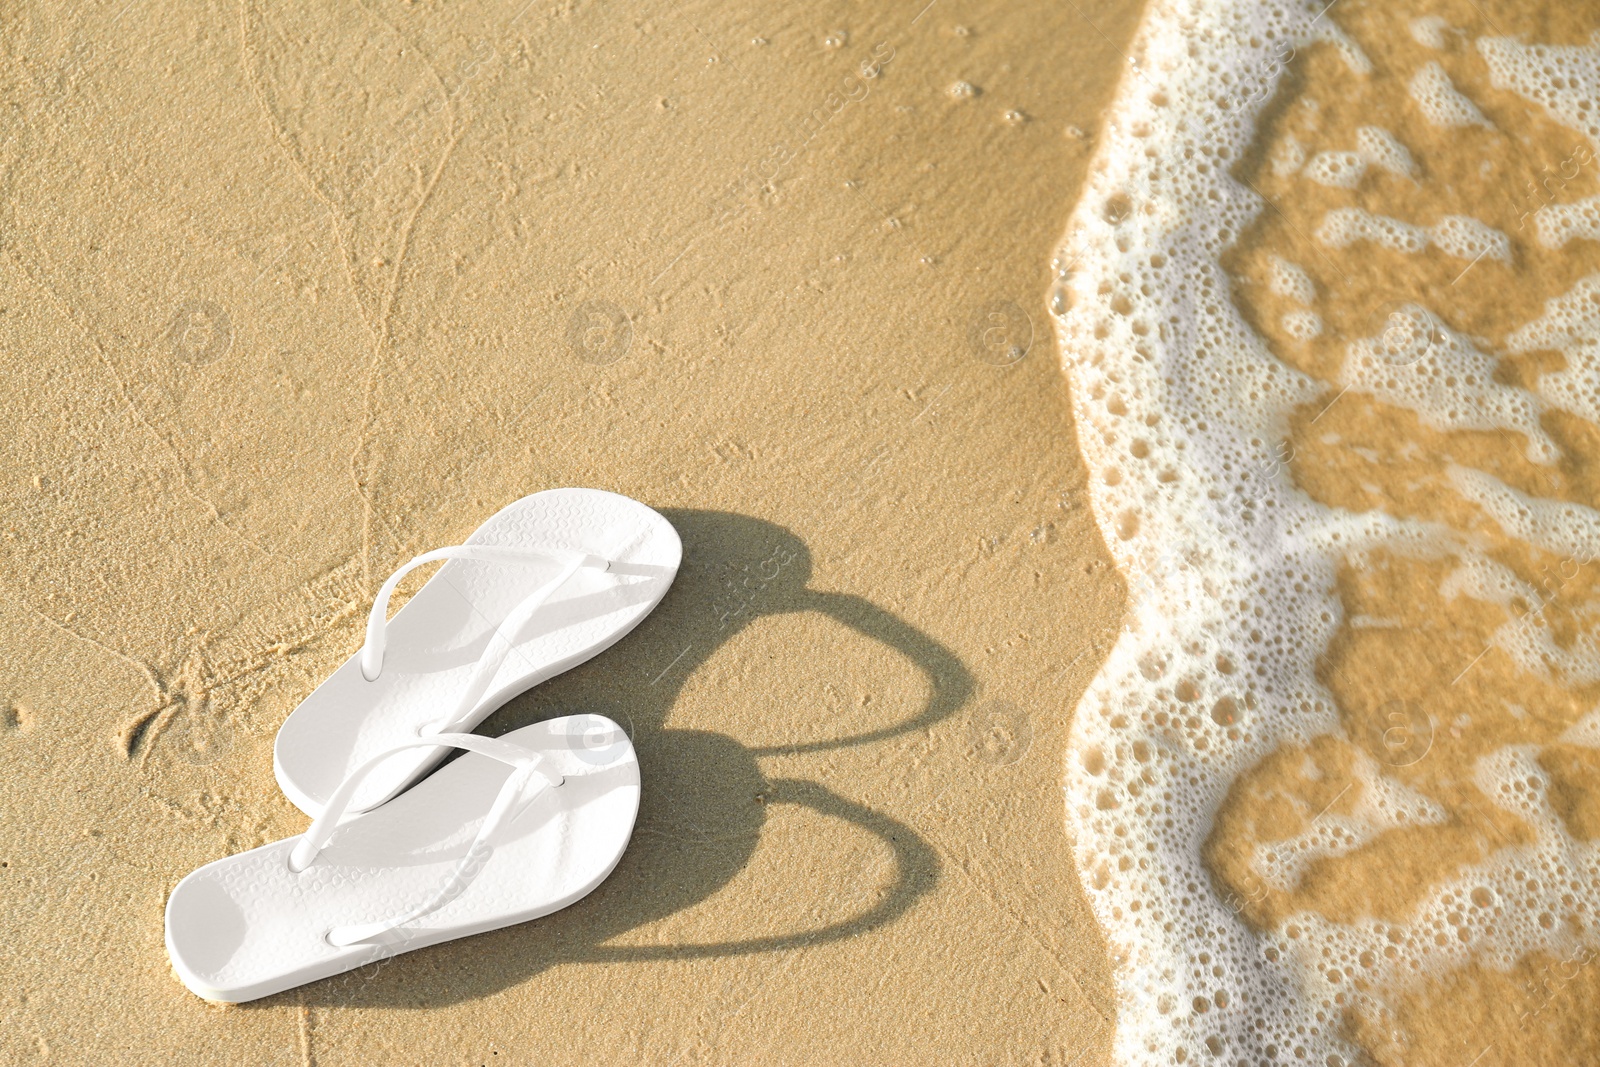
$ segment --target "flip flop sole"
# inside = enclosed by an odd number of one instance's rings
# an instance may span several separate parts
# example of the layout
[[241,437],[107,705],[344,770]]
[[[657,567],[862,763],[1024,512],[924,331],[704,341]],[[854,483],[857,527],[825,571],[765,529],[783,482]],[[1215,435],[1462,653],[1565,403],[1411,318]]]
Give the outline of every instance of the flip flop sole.
[[[175,971],[189,989],[207,1000],[234,1003],[253,1000],[415,949],[535,919],[566,907],[594,890],[619,863],[631,835],[639,804],[640,780],[636,753],[621,727],[600,715],[578,715],[542,722],[502,735],[501,740],[537,752],[565,781],[534,793],[524,809],[494,829],[463,877],[462,861],[513,767],[469,752],[392,801],[340,825],[310,867],[296,874],[288,863],[298,836],[218,860],[190,873],[173,890],[166,908],[166,946]],[[455,897],[420,919],[366,942],[340,947],[328,940],[331,931],[348,925],[381,922],[433,897],[446,885]]]
[[[274,746],[274,771],[281,789],[296,806],[314,818],[349,772],[373,755],[417,734],[456,707],[497,627],[531,591],[560,571],[560,563],[511,566],[454,558],[444,563],[387,624],[387,649],[378,679],[364,678],[357,653],[338,668],[292,712],[281,727]],[[553,546],[663,571],[662,576],[621,576],[592,569],[574,573],[524,626],[472,712],[452,728],[467,731],[512,697],[599,654],[622,638],[651,612],[668,590],[682,558],[682,544],[671,524],[654,510],[630,498],[599,490],[566,488],[545,491],[520,499],[489,518],[465,543],[515,548]],[[364,783],[352,810],[367,810],[400,793],[439,763],[448,749],[424,748],[396,758]]]

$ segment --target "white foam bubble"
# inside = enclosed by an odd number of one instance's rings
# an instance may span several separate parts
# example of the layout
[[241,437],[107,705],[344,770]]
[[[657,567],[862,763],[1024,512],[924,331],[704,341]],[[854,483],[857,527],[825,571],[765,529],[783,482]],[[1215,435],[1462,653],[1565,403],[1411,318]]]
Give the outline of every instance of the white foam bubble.
[[1348,36],[1338,24],[1330,19],[1317,19],[1312,22],[1308,31],[1304,31],[1303,38],[1308,41],[1318,41],[1330,44],[1337,50],[1351,71],[1356,74],[1365,76],[1371,73],[1373,64],[1356,42]]
[[1595,106],[1600,97],[1600,48],[1593,46],[1559,46],[1528,44],[1509,38],[1482,38],[1476,44],[1490,70],[1492,83],[1498,88],[1509,89],[1544,106],[1555,120],[1585,134],[1592,143],[1600,143],[1600,109]]
[[1412,177],[1415,169],[1410,152],[1391,132],[1381,127],[1368,125],[1357,130],[1358,150],[1362,158],[1371,164],[1400,177]]
[[1309,305],[1315,300],[1316,290],[1313,282],[1303,267],[1274,255],[1269,265],[1268,282],[1270,290],[1276,295],[1292,299],[1303,305]]
[[1592,748],[1600,748],[1600,709],[1589,713],[1562,734],[1561,741]]
[[1508,350],[1515,353],[1551,350],[1562,352],[1567,364],[1564,369],[1544,374],[1539,380],[1536,390],[1546,403],[1592,422],[1600,422],[1600,382],[1589,369],[1600,365],[1600,275],[1590,275],[1580,280],[1567,292],[1546,302],[1544,313],[1510,334],[1506,343]]
[[1434,124],[1442,127],[1483,126],[1491,125],[1472,100],[1457,90],[1444,69],[1438,62],[1430,62],[1422,67],[1409,83],[1410,93],[1425,117]]
[[1323,328],[1321,317],[1315,312],[1303,309],[1287,312],[1282,319],[1283,328],[1290,336],[1301,341],[1309,341],[1321,335]]
[[[1448,821],[1448,814],[1438,802],[1412,790],[1394,778],[1383,775],[1375,760],[1358,753],[1351,779],[1321,813],[1304,812],[1310,816],[1302,833],[1270,845],[1258,845],[1255,868],[1269,885],[1284,892],[1293,891],[1312,862],[1347,854],[1367,845],[1387,831],[1406,826],[1441,825]],[[1348,793],[1354,796],[1353,811],[1337,813],[1333,807]]]
[[[1287,0],[1152,0],[1131,53],[1148,80],[1130,81],[1112,108],[1065,244],[1075,260],[1058,324],[1098,525],[1129,586],[1126,626],[1075,713],[1065,798],[1084,889],[1111,943],[1120,1002],[1114,1048],[1121,1064],[1351,1062],[1360,1058],[1337,1031],[1348,1008],[1382,1009],[1383,991],[1477,957],[1506,968],[1532,950],[1558,951],[1569,935],[1556,917],[1577,914],[1591,930],[1600,926],[1600,848],[1571,840],[1543,797],[1548,781],[1524,748],[1505,748],[1476,771],[1494,803],[1531,820],[1533,842],[1496,850],[1426,896],[1409,921],[1335,923],[1311,913],[1258,933],[1240,919],[1241,901],[1220,896],[1200,856],[1212,816],[1239,775],[1284,744],[1341,732],[1338,712],[1316,669],[1342,621],[1334,588],[1337,566],[1373,550],[1459,559],[1444,592],[1511,605],[1538,593],[1449,529],[1376,511],[1353,513],[1316,504],[1291,483],[1282,459],[1290,412],[1314,400],[1325,405],[1331,389],[1276,360],[1234,305],[1222,255],[1264,210],[1258,195],[1231,176],[1271,90],[1283,41],[1328,40],[1360,74],[1365,58],[1314,4]],[[1523,434],[1531,460],[1549,463],[1557,454],[1538,419],[1545,406],[1568,406],[1541,381],[1540,396],[1500,382],[1481,343],[1439,327],[1424,307],[1403,303],[1347,349],[1342,380],[1442,428],[1487,427]],[[1503,234],[1465,216],[1429,227],[1354,209],[1330,213],[1317,233],[1331,246],[1365,239],[1409,253],[1470,260],[1508,253]],[[1359,846],[1381,827],[1438,820],[1439,808],[1367,766],[1368,799],[1260,868],[1287,884],[1308,859]],[[1600,651],[1581,644],[1557,647],[1544,629],[1511,621],[1493,639],[1521,660],[1558,676],[1577,677],[1600,663]],[[1600,358],[1563,304],[1526,329],[1525,344],[1566,343],[1573,395],[1595,396]],[[1475,496],[1527,537],[1577,537],[1561,517],[1477,481]],[[1412,81],[1429,120],[1452,126],[1485,121],[1438,68]],[[1274,263],[1268,286],[1313,313],[1317,292]],[[1292,145],[1270,163],[1282,175],[1306,166],[1303,150]]]
[[1296,173],[1305,165],[1305,149],[1294,137],[1286,137],[1278,146],[1271,161],[1273,172],[1280,178]]
[[1356,207],[1343,207],[1328,211],[1316,232],[1317,239],[1326,245],[1340,249],[1359,241],[1369,241],[1385,247],[1411,254],[1420,253],[1432,245],[1452,256],[1469,260],[1488,258],[1509,262],[1511,258],[1511,242],[1504,233],[1476,219],[1465,216],[1446,216],[1431,228],[1419,226],[1397,219],[1371,213]]
[[1449,329],[1422,306],[1409,303],[1394,310],[1384,320],[1382,332],[1374,337],[1357,339],[1350,345],[1341,375],[1342,384],[1374,396],[1389,404],[1409,409],[1438,430],[1512,430],[1526,437],[1528,458],[1536,462],[1551,463],[1560,452],[1539,424],[1544,405],[1539,398],[1517,387],[1500,384],[1495,378],[1498,359],[1478,349],[1471,340]]
[[1356,206],[1332,209],[1325,216],[1316,233],[1317,240],[1332,247],[1342,248],[1358,241],[1369,241],[1394,250],[1410,253],[1420,253],[1428,246],[1430,239],[1428,229],[1396,219],[1370,213]]
[[1454,30],[1446,20],[1436,15],[1427,15],[1411,19],[1409,23],[1409,30],[1414,40],[1428,48],[1443,49],[1446,44],[1443,34]]
[[1356,152],[1332,151],[1323,151],[1314,156],[1304,170],[1304,174],[1309,179],[1325,186],[1352,189],[1358,186],[1367,166],[1366,160]]
[[1545,550],[1574,560],[1578,567],[1600,559],[1600,513],[1582,505],[1560,500],[1531,497],[1516,490],[1489,474],[1458,466],[1451,471],[1452,480],[1465,497],[1484,509],[1505,529],[1519,539]]
[[1566,203],[1536,204],[1529,213],[1535,220],[1540,244],[1553,249],[1560,249],[1573,239],[1600,239],[1600,195]]
[[1511,259],[1511,242],[1504,233],[1472,217],[1452,215],[1443,217],[1429,232],[1434,244],[1449,255],[1472,260],[1487,258],[1509,263]]

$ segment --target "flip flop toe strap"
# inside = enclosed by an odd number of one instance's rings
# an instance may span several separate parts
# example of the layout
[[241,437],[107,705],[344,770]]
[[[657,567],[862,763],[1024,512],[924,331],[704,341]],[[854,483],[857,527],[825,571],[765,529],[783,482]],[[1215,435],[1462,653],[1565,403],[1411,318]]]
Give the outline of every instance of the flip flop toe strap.
[[410,910],[383,921],[334,927],[326,936],[330,944],[341,947],[371,940],[441,908],[461,895],[477,876],[493,851],[488,840],[514,810],[521,811],[534,797],[522,795],[530,782],[538,782],[538,791],[561,786],[564,776],[541,769],[542,756],[509,742],[472,734],[439,733],[395,746],[358,767],[345,780],[288,856],[288,867],[298,874],[311,866],[336,829],[361,780],[378,765],[396,753],[410,748],[447,746],[469,750],[490,757],[513,767],[467,850],[437,891]]
[[[364,644],[360,654],[360,665],[363,676],[367,681],[375,681],[381,673],[386,643],[387,609],[390,598],[403,577],[416,568],[430,563],[452,559],[460,559],[509,565],[523,565],[555,561],[564,565],[558,577],[541,586],[514,610],[513,617],[520,615],[523,622],[552,594],[579,569],[586,567],[607,571],[615,566],[614,562],[599,556],[553,547],[523,548],[483,545],[456,545],[433,550],[415,557],[395,571],[380,588],[369,614]],[[512,621],[509,617],[496,633],[497,640]]]
[[360,663],[364,679],[374,682],[381,673],[386,637],[388,601],[403,576],[417,567],[444,559],[463,559],[512,565],[554,561],[564,564],[555,577],[543,584],[517,604],[499,624],[479,658],[456,705],[446,717],[421,726],[423,733],[456,731],[473,725],[467,721],[514,646],[518,634],[550,597],[581,568],[596,569],[618,577],[670,578],[674,569],[657,565],[633,564],[554,547],[512,548],[497,546],[460,545],[443,548],[419,555],[397,570],[381,587],[370,613]]

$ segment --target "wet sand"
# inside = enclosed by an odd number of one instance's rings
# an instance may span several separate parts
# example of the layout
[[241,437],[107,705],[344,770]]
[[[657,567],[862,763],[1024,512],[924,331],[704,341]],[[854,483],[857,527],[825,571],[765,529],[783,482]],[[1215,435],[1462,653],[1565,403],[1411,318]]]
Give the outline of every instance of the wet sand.
[[[1576,855],[1555,870],[1529,860],[1514,893],[1491,889],[1477,867],[1533,845],[1539,820],[1517,811],[1531,791],[1546,795],[1562,833],[1585,844],[1600,835],[1600,759],[1571,733],[1600,695],[1582,669],[1596,584],[1592,554],[1562,553],[1508,524],[1462,471],[1485,473],[1528,498],[1595,507],[1596,424],[1552,405],[1528,424],[1560,450],[1552,463],[1538,439],[1464,405],[1427,417],[1388,386],[1455,333],[1496,357],[1492,380],[1465,395],[1537,388],[1541,378],[1568,365],[1558,350],[1515,351],[1511,335],[1600,266],[1600,246],[1580,239],[1555,248],[1538,240],[1547,203],[1579,201],[1600,191],[1588,138],[1495,83],[1473,38],[1511,34],[1549,45],[1587,45],[1598,14],[1592,5],[1432,3],[1426,11],[1453,28],[1432,48],[1410,28],[1417,9],[1346,0],[1332,16],[1372,61],[1371,77],[1356,76],[1333,44],[1317,44],[1298,57],[1238,175],[1272,205],[1226,258],[1238,305],[1281,361],[1328,384],[1327,393],[1294,413],[1281,457],[1298,487],[1324,505],[1436,524],[1443,547],[1420,551],[1400,545],[1349,554],[1336,579],[1344,618],[1317,671],[1338,705],[1340,733],[1282,747],[1235,780],[1206,845],[1207,863],[1250,925],[1296,936],[1309,915],[1343,928],[1375,919],[1388,927],[1388,949],[1327,978],[1346,989],[1344,1027],[1374,1064],[1531,1064],[1588,1062],[1600,1053],[1600,1035],[1586,1011],[1593,988],[1593,919],[1571,894],[1547,909],[1517,898],[1583,874]],[[1330,212],[1352,206],[1424,227],[1467,216],[1508,235],[1511,255],[1470,262],[1436,252],[1420,255],[1367,241],[1332,248],[1319,229]],[[1353,189],[1310,184],[1277,161],[1357,144],[1362,126],[1389,129],[1411,152],[1412,175],[1373,171]],[[1397,787],[1428,810],[1314,856],[1285,885],[1264,874],[1268,858],[1341,818],[1372,821],[1379,787]],[[1436,61],[1486,119],[1450,129],[1428,119],[1406,88],[1406,73]],[[1298,263],[1311,282],[1321,334],[1297,337],[1290,323],[1299,303],[1271,280],[1277,259]],[[1567,931],[1565,949],[1504,958],[1491,934],[1531,918],[1544,931]],[[1499,602],[1466,579],[1468,555],[1491,560],[1538,592]],[[1380,334],[1394,341],[1387,370],[1352,383],[1350,344]],[[1573,661],[1532,666],[1505,648],[1516,632],[1544,634]],[[1525,749],[1548,779],[1496,789],[1495,759]],[[1437,936],[1418,917],[1425,898],[1459,891],[1460,905]],[[1410,305],[1429,309],[1418,334],[1396,338],[1385,329],[1411,330]]]

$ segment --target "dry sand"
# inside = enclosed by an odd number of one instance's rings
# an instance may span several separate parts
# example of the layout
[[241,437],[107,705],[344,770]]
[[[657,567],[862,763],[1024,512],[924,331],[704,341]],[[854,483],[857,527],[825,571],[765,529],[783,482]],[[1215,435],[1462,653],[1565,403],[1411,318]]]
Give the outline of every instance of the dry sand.
[[[10,5],[0,24],[6,111],[0,138],[0,325],[4,592],[0,617],[0,1061],[166,1063],[1102,1063],[1114,1012],[1104,947],[1078,888],[1058,789],[1069,714],[1118,626],[1122,590],[1093,528],[1044,301],[1049,254],[1075,196],[1138,9],[1128,0],[1077,4],[713,5],[346,3]],[[620,869],[597,893],[556,917],[432,949],[240,1008],[205,1005],[171,975],[161,940],[164,894],[196,865],[303,829],[270,774],[272,733],[287,711],[352,650],[374,581],[417,551],[458,540],[510,499],[560,484],[613,488],[664,510],[685,536],[686,566],[663,606],[616,650],[510,704],[485,727],[499,731],[566,709],[603,710],[631,727],[647,776],[640,826]]]

